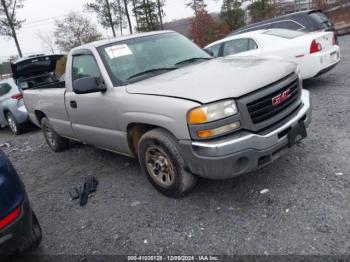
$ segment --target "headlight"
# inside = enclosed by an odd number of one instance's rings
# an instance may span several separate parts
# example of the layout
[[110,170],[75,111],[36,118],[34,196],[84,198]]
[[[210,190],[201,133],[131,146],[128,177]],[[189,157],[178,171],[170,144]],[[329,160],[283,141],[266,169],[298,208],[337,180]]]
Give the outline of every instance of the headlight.
[[234,115],[238,113],[238,110],[236,104],[234,100],[224,100],[226,101],[222,101],[202,106],[202,107],[195,108],[189,111],[188,116],[188,123],[192,125],[201,124],[210,122],[218,120]]

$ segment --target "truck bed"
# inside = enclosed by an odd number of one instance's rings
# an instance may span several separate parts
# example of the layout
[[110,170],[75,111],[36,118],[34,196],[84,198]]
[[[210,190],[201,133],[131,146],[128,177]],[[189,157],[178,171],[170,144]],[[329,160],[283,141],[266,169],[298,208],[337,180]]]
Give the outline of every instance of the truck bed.
[[66,112],[65,103],[65,89],[57,86],[58,83],[53,83],[51,84],[32,89],[27,89],[23,91],[24,98],[24,102],[29,115],[31,119],[36,125],[40,126],[42,124],[38,121],[37,116],[38,112],[43,112],[46,116],[50,118],[51,123],[56,130],[61,130],[61,125],[68,125],[69,120]]

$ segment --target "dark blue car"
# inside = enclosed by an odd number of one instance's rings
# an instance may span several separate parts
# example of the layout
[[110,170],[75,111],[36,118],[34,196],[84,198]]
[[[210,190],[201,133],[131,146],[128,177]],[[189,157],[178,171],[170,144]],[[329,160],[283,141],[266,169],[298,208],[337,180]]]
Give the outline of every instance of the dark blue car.
[[30,206],[30,204],[23,184],[9,160],[0,149],[0,261],[2,256],[10,255],[16,253],[22,253],[30,250],[36,247],[40,244],[42,237],[41,229],[38,221]]

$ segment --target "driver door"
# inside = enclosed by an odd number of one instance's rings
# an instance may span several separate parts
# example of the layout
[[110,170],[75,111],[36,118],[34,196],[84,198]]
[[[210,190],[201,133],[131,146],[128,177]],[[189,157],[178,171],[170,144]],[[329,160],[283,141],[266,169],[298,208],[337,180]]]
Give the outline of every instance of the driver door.
[[117,151],[119,150],[120,141],[121,137],[118,128],[116,119],[116,103],[112,96],[113,94],[113,90],[108,90],[105,92],[99,92],[87,94],[76,94],[74,91],[74,82],[79,79],[89,77],[102,78],[99,67],[92,53],[86,53],[78,55],[73,55],[72,60],[72,68],[71,72],[72,82],[72,91],[68,91],[66,94],[66,107],[72,126],[77,138],[82,142],[104,148]]

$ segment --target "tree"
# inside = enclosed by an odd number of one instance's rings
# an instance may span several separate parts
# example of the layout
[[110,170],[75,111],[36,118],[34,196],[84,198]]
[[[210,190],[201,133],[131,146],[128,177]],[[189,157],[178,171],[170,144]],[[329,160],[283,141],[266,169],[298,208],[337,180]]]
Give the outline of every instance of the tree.
[[206,5],[204,0],[189,0],[191,1],[187,1],[186,4],[187,7],[191,7],[194,11],[196,16],[197,12],[205,10],[205,9],[207,5]]
[[252,20],[253,24],[255,22],[257,22],[270,18],[274,16],[276,12],[276,6],[275,1],[267,0],[256,0],[258,1],[254,1],[249,7],[250,13]]
[[312,0],[312,7],[313,9],[326,10],[331,6],[330,3],[329,4],[327,0]]
[[164,12],[163,8],[165,4],[165,0],[157,0],[158,15],[159,17],[160,27],[162,31],[164,29],[163,24],[163,20]]
[[55,39],[53,35],[49,33],[43,33],[39,31],[36,34],[37,36],[40,40],[41,41],[44,48],[53,54],[55,53],[56,46]]
[[123,35],[123,28],[127,27],[126,26],[126,17],[125,10],[122,5],[121,0],[114,0],[113,5],[115,9],[115,15],[117,19],[117,24],[120,30],[120,34]]
[[224,24],[220,24],[216,23],[210,14],[205,10],[197,11],[197,16],[193,17],[190,35],[194,42],[201,47],[203,47],[210,43],[219,39],[225,36],[229,31],[228,26]]
[[142,32],[152,31],[155,30],[159,30],[160,28],[160,23],[159,21],[157,4],[151,0],[136,0],[135,3],[135,13],[138,19],[138,30]]
[[62,20],[55,20],[55,28],[54,35],[56,40],[55,42],[61,51],[66,52],[75,47],[91,42],[101,39],[102,35],[98,31],[95,25],[91,24],[89,19],[88,19],[83,16],[73,12],[72,12]]
[[133,31],[130,17],[130,13],[128,7],[129,1],[127,0],[123,0],[124,2],[125,13],[127,18],[129,29],[129,30],[132,35]]
[[223,0],[223,4],[221,10],[220,16],[223,21],[228,25],[231,31],[239,28],[243,26],[244,26],[244,15],[245,15],[244,11],[240,8],[241,4],[240,1],[236,0]]
[[108,0],[94,0],[94,2],[92,3],[88,3],[84,6],[87,10],[95,12],[97,15],[98,22],[105,28],[111,28],[114,37],[116,37],[116,34],[115,27],[118,26],[118,21],[115,15],[117,9],[115,4],[112,3]]
[[18,52],[19,56],[21,57],[23,56],[18,40],[17,36],[16,31],[20,29],[25,20],[20,20],[16,17],[17,13],[17,9],[22,8],[23,8],[23,1],[25,0],[1,0],[0,11],[0,35],[9,37],[14,39]]
[[139,28],[139,21],[137,7],[137,0],[132,0],[132,4],[133,8],[132,9],[136,22],[136,28],[138,32],[140,31]]

